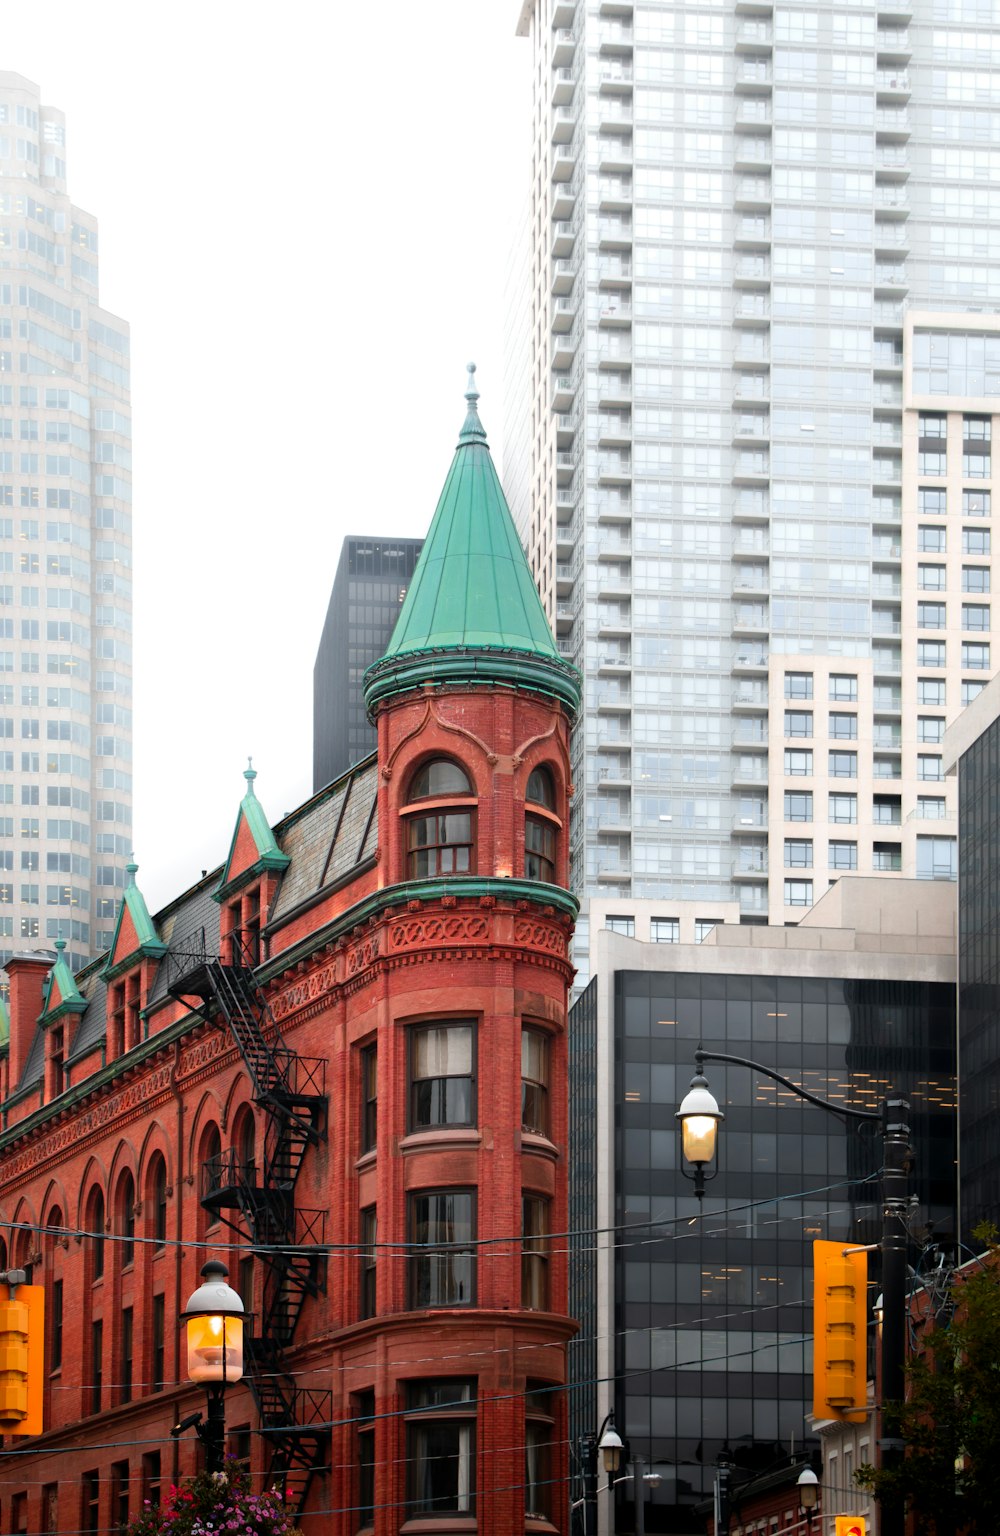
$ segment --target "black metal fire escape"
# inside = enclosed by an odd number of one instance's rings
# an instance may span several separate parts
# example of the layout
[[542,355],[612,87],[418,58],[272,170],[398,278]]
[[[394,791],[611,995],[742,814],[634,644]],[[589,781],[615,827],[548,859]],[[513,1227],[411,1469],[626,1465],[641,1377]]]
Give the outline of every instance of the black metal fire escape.
[[300,1387],[288,1371],[286,1359],[305,1300],[326,1290],[325,1211],[297,1208],[294,1193],[306,1150],[324,1137],[326,1116],[325,1059],[301,1057],[282,1042],[277,1025],[249,963],[226,963],[206,953],[203,932],[171,949],[169,993],[182,1002],[197,997],[207,1018],[232,1034],[250,1075],[254,1097],[267,1119],[261,1160],[243,1161],[238,1148],[227,1149],[204,1166],[201,1204],[239,1230],[223,1211],[238,1210],[250,1234],[252,1249],[265,1268],[260,1319],[245,1332],[247,1379],[258,1408],[262,1433],[271,1445],[270,1480],[284,1486],[286,1506],[301,1515],[313,1474],[327,1465],[332,1419],[332,1393]]

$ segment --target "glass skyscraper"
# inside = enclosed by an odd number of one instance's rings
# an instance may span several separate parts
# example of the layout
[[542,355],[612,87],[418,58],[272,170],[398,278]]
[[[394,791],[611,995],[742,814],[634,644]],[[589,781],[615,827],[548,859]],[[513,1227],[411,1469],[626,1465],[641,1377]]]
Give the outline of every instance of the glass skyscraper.
[[720,922],[793,923],[844,873],[954,878],[954,786],[941,778],[942,731],[991,674],[991,438],[1000,395],[1000,201],[1000,11],[981,0],[523,0],[518,24],[535,59],[531,190],[508,290],[508,494],[562,650],[585,674],[585,706],[574,740],[573,885],[586,899],[577,958],[586,979],[588,930],[608,913],[653,937]]
[[64,114],[42,103],[38,87],[18,74],[0,71],[0,966],[13,951],[48,948],[61,937],[74,967],[110,944],[131,850],[132,788],[132,598],[130,358],[128,324],[99,306],[98,233],[95,217],[73,205],[68,192]]

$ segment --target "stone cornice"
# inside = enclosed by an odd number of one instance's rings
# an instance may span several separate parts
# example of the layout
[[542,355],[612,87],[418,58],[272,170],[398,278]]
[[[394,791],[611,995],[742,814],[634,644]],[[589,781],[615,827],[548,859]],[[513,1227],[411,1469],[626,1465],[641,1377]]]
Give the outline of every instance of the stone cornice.
[[[474,897],[468,881],[462,893],[466,900],[444,895],[439,901],[410,899],[402,910],[391,908],[331,946],[328,938],[322,945],[324,958],[311,968],[307,957],[301,955],[293,965],[298,974],[284,983],[276,968],[282,956],[268,967],[273,979],[268,1003],[277,1022],[315,1012],[337,991],[350,995],[369,983],[373,974],[412,965],[452,962],[458,954],[470,960],[501,960],[511,964],[525,961],[558,972],[568,985],[574,972],[568,957],[569,919],[551,906],[539,907],[525,901],[499,902],[492,896]],[[495,882],[506,894],[512,881]],[[284,975],[294,967],[286,963]]]
[[[579,910],[579,900],[563,887],[523,879],[466,876],[403,882],[372,893],[317,929],[307,937],[275,955],[258,970],[258,978],[262,984],[273,981],[301,962],[310,960],[316,952],[345,938],[361,925],[368,924],[391,911],[409,907],[411,903],[461,902],[463,906],[472,901],[487,902],[498,908],[515,906],[554,912],[574,922]],[[277,928],[268,930],[272,940],[281,930]]]

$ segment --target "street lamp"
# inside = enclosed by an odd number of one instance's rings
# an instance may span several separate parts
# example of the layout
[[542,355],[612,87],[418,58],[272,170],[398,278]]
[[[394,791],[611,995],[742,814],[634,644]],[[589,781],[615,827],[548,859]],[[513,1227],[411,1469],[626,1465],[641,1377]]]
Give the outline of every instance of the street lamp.
[[202,1284],[193,1292],[181,1317],[186,1337],[188,1378],[205,1386],[208,1398],[207,1419],[202,1423],[200,1415],[192,1415],[175,1428],[175,1434],[188,1427],[194,1427],[205,1447],[207,1472],[216,1473],[223,1471],[225,1436],[224,1397],[226,1385],[240,1380],[243,1374],[243,1342],[244,1306],[239,1294],[227,1284],[228,1270],[219,1260],[209,1260],[201,1270]]
[[[695,1194],[703,1198],[706,1167],[716,1155],[718,1125],[723,1117],[709,1090],[703,1069],[706,1061],[743,1066],[782,1085],[798,1097],[844,1120],[880,1126],[883,1144],[882,1185],[883,1226],[881,1236],[883,1317],[881,1333],[882,1466],[898,1465],[903,1456],[903,1442],[886,1421],[885,1405],[902,1403],[905,1393],[905,1350],[907,1317],[906,1220],[908,1208],[908,1173],[911,1157],[907,1100],[900,1098],[884,1098],[877,1111],[860,1110],[832,1103],[812,1093],[763,1064],[733,1055],[706,1051],[699,1047],[695,1053],[695,1076],[676,1116],[681,1124],[684,1156],[695,1165]],[[883,1501],[880,1524],[881,1536],[904,1536],[904,1508],[901,1500]],[[689,1153],[688,1121],[691,1125],[690,1140],[696,1155]]]
[[[715,1156],[718,1127],[724,1116],[709,1089],[707,1080],[699,1070],[693,1078],[688,1092],[675,1115],[681,1124],[683,1155],[695,1168],[695,1192],[699,1199],[703,1197],[706,1178],[705,1169]],[[716,1177],[717,1170],[706,1177]]]
[[800,1506],[806,1513],[808,1524],[811,1530],[813,1513],[818,1504],[819,1496],[819,1480],[816,1473],[808,1466],[802,1470],[797,1480],[797,1486],[799,1494]]
[[609,1416],[611,1420],[606,1426],[597,1446],[601,1453],[603,1466],[609,1477],[609,1487],[613,1485],[613,1474],[619,1470],[624,1447],[623,1442],[614,1425],[613,1416]]

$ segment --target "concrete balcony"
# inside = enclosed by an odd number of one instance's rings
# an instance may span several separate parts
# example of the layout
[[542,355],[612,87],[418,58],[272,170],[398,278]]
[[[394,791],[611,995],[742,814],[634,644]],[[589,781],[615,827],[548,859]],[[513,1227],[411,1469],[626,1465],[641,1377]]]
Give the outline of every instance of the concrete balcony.
[[633,83],[633,71],[630,63],[612,63],[601,60],[598,71],[598,87],[601,95],[631,95]]
[[602,297],[602,302],[598,318],[600,329],[629,329],[632,321],[632,306],[630,298],[624,294],[617,296],[605,293]]
[[553,108],[567,106],[573,99],[575,88],[575,78],[572,70],[568,68],[561,68],[553,71],[551,86],[550,104]]
[[552,111],[550,139],[553,145],[567,145],[572,142],[576,124],[576,115],[573,111],[562,108],[557,108]]
[[551,209],[551,216],[556,223],[567,223],[572,216],[576,203],[576,193],[566,182],[554,181],[552,186]]
[[562,69],[572,64],[575,55],[576,41],[574,32],[568,27],[554,29],[550,62],[554,69]]
[[572,145],[567,144],[555,146],[551,164],[551,176],[554,184],[565,184],[570,182],[575,171],[577,155]]
[[551,312],[551,321],[552,331],[556,334],[561,335],[571,331],[576,315],[577,309],[576,301],[571,298],[557,298]]
[[576,382],[568,376],[564,376],[553,378],[551,387],[550,402],[552,409],[560,413],[564,413],[568,411],[574,400],[576,391]]
[[767,675],[769,663],[766,646],[746,646],[737,648],[733,655],[732,664],[732,671],[736,676],[755,675]]

